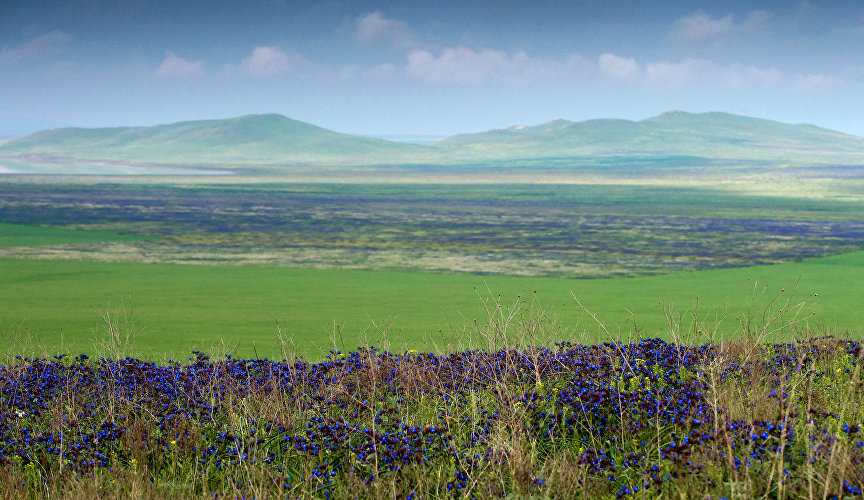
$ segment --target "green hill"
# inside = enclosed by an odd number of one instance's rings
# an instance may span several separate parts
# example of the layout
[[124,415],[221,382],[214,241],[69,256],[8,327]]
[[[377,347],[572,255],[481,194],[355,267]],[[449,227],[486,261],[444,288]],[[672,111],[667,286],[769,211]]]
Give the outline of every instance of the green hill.
[[650,158],[664,164],[676,158],[687,162],[696,159],[757,161],[772,164],[800,163],[830,165],[864,165],[864,139],[810,125],[795,125],[717,112],[696,114],[674,111],[641,121],[604,119],[575,122],[560,119],[534,126],[516,126],[472,134],[458,135],[430,145],[409,144],[339,133],[276,114],[250,115],[229,119],[192,121],[148,127],[86,128],[66,128],[47,130],[0,144],[0,156],[9,161],[35,162],[60,159],[166,165],[219,165],[239,170],[252,166],[265,166],[268,170],[281,165],[314,164],[346,165],[443,164],[482,164],[505,161],[524,166],[524,160],[573,159],[580,162]]
[[539,125],[509,127],[480,133],[455,136],[435,144],[440,148],[462,156],[478,156],[500,158],[516,157],[520,158],[604,155],[644,156],[695,156],[717,158],[792,160],[805,156],[830,155],[835,158],[857,155],[859,162],[864,160],[864,138],[849,135],[809,125],[793,125],[767,120],[716,112],[695,114],[672,110],[659,116],[636,122],[617,119],[594,120],[575,122],[560,119]]
[[276,114],[248,115],[231,119],[191,121],[149,127],[83,128],[66,128],[47,130],[8,142],[0,147],[0,155],[34,155],[95,160],[112,160],[136,162],[184,164],[197,163],[260,163],[275,164],[337,160],[341,163],[377,161],[413,152],[418,146],[370,138],[342,134]]

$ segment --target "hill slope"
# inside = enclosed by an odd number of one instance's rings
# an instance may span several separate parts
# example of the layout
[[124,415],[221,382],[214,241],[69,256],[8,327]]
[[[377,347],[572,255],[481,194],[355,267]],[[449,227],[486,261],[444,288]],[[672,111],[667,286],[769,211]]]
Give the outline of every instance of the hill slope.
[[248,115],[231,119],[191,121],[149,127],[83,128],[65,128],[42,131],[22,138],[10,141],[0,146],[0,154],[28,154],[72,158],[164,163],[279,163],[336,160],[340,162],[368,161],[411,153],[419,146],[363,137],[342,134],[276,114]]
[[468,156],[475,155],[491,157],[524,157],[602,155],[681,155],[720,158],[760,159],[792,158],[800,154],[861,154],[864,161],[864,138],[853,136],[808,125],[793,125],[767,120],[716,112],[695,114],[678,111],[673,111],[638,122],[614,119],[573,122],[559,119],[539,125],[510,127],[480,133],[455,136],[435,144],[440,148]]

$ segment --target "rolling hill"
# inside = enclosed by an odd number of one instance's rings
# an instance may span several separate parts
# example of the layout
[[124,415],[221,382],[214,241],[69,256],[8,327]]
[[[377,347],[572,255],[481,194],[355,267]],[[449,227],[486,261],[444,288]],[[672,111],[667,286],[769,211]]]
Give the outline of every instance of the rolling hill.
[[560,119],[533,126],[515,126],[478,133],[457,135],[429,145],[409,144],[339,133],[276,114],[250,115],[229,119],[191,121],[148,127],[86,128],[66,128],[46,130],[0,144],[0,156],[12,161],[39,158],[126,162],[165,165],[230,165],[232,169],[246,165],[268,165],[328,164],[336,165],[455,164],[508,161],[518,165],[521,160],[534,160],[572,158],[582,161],[606,157],[643,159],[688,158],[753,161],[776,164],[864,165],[864,138],[854,136],[809,125],[786,124],[768,120],[715,112],[694,114],[680,111],[673,111],[641,121],[604,119],[575,122]]
[[437,146],[461,155],[495,157],[587,156],[592,155],[656,156],[678,155],[720,158],[755,159],[792,159],[800,155],[859,155],[860,161],[864,161],[864,138],[849,135],[809,125],[792,125],[761,119],[716,112],[695,114],[679,111],[672,111],[641,121],[606,119],[575,122],[560,119],[534,126],[515,126],[473,134],[458,135],[439,142]]
[[36,155],[63,158],[177,164],[265,163],[270,164],[311,162],[336,160],[341,163],[378,162],[384,158],[409,154],[423,148],[418,146],[339,133],[276,114],[242,116],[238,118],[181,122],[148,127],[84,128],[64,128],[41,131],[0,145],[0,155]]

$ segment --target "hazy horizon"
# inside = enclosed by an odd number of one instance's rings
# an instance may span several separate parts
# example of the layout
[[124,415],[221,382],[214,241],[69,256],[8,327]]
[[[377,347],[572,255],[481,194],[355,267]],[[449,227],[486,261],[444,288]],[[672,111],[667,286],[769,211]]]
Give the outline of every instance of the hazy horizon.
[[486,1],[429,3],[377,1],[303,3],[279,0],[195,2],[83,0],[77,3],[12,1],[0,5],[0,136],[65,125],[89,127],[149,125],[273,112],[340,132],[377,137],[443,137],[522,124],[540,124],[558,117],[576,121],[600,118],[645,119],[673,109],[694,112],[718,111],[792,123],[806,123],[864,137],[864,60],[864,4],[848,1],[819,2],[733,1],[718,7],[711,2],[685,0],[648,5],[631,1]]

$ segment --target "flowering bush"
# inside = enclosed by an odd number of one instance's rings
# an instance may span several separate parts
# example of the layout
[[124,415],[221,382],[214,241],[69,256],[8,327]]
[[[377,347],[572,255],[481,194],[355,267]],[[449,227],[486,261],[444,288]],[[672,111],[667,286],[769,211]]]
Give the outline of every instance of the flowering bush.
[[553,498],[647,495],[668,495],[790,498],[804,496],[837,498],[861,494],[864,472],[861,343],[822,337],[781,344],[737,342],[686,346],[655,339],[587,345],[559,343],[550,348],[469,350],[442,355],[411,351],[400,354],[369,348],[346,353],[333,350],[322,362],[226,359],[212,360],[198,351],[185,363],[171,362],[162,365],[129,357],[121,359],[57,356],[52,359],[17,358],[17,362],[0,368],[0,494],[3,498],[93,495],[148,498],[214,496],[256,498],[333,497],[499,497],[514,493]]

